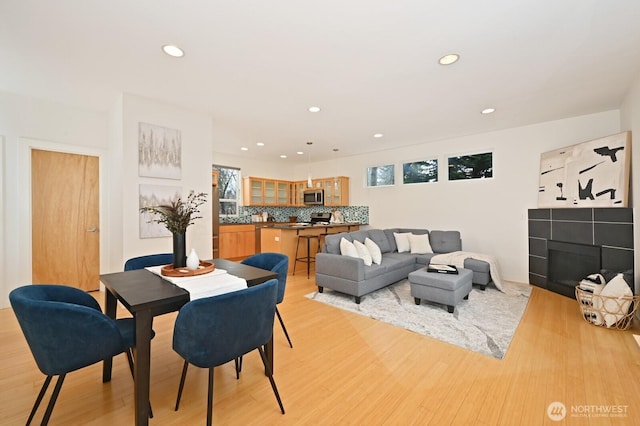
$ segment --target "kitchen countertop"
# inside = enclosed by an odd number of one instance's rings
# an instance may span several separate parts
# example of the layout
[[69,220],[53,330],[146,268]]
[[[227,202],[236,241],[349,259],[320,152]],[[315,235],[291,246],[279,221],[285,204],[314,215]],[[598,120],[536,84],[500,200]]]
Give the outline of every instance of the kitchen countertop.
[[356,226],[362,225],[357,222],[346,222],[344,223],[317,224],[313,225],[302,223],[275,224],[274,224],[273,228],[280,229],[292,229],[294,230],[307,229],[328,228]]

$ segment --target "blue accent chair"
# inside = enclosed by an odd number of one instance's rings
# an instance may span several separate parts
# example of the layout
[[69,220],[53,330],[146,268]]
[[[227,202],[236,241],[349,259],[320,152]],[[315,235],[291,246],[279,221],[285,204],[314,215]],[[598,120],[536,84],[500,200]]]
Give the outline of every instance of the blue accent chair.
[[53,377],[58,376],[55,386],[41,424],[46,425],[50,418],[66,374],[122,353],[126,353],[133,376],[133,359],[131,351],[135,344],[135,324],[133,318],[115,320],[102,313],[100,306],[93,297],[80,289],[59,285],[39,284],[20,287],[11,291],[9,297],[11,305],[38,367],[42,373],[47,376],[34,404],[26,424],[30,424]]
[[[278,253],[265,252],[248,257],[240,262],[243,264],[274,272],[278,274],[278,283],[277,304],[279,304],[283,301],[285,293],[289,261],[288,256]],[[280,314],[276,305],[276,313],[283,330],[290,346],[292,348],[292,343]]]
[[181,308],[175,322],[173,337],[173,349],[185,360],[174,410],[178,410],[180,401],[189,364],[209,369],[208,384],[207,425],[212,425],[214,367],[224,364],[256,349],[259,351],[269,380],[282,413],[285,413],[271,370],[267,361],[263,347],[272,337],[276,302],[278,280],[272,279],[265,283],[234,292],[191,301]]
[[126,271],[141,269],[148,267],[166,265],[173,264],[173,253],[164,253],[162,254],[155,254],[136,257],[129,259],[125,262],[124,269]]

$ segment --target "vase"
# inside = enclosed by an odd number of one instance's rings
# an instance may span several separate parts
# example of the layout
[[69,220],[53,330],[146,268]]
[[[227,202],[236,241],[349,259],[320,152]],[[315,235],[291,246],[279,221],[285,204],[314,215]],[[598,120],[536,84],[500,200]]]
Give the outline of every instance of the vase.
[[181,268],[186,266],[186,237],[185,233],[173,233],[173,264],[174,268]]
[[195,249],[192,248],[190,253],[186,260],[186,265],[188,269],[193,270],[197,270],[199,266],[200,263],[199,258],[195,250]]

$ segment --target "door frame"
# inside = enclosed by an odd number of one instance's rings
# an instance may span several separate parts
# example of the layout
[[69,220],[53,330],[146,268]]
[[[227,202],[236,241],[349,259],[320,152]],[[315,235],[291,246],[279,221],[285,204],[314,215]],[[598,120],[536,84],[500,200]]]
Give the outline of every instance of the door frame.
[[18,159],[19,167],[18,187],[19,193],[26,194],[19,199],[19,211],[29,213],[21,215],[19,227],[21,236],[19,244],[20,274],[19,278],[22,283],[32,283],[32,232],[31,225],[32,221],[31,192],[31,151],[34,149],[73,154],[85,155],[98,157],[99,167],[99,224],[100,240],[99,244],[100,250],[100,273],[103,273],[104,265],[107,265],[108,253],[107,237],[108,233],[106,217],[108,213],[103,210],[107,203],[107,166],[106,162],[108,150],[99,148],[66,144],[51,141],[25,137],[18,137],[19,145]]

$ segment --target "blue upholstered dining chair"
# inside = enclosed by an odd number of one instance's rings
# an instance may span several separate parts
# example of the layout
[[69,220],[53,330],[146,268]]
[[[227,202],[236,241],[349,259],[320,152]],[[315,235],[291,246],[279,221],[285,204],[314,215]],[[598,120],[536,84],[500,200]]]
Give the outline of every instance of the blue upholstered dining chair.
[[278,280],[272,279],[265,283],[234,292],[191,301],[181,308],[175,322],[173,337],[173,349],[185,360],[174,410],[178,410],[189,363],[201,368],[208,368],[208,386],[207,425],[212,425],[214,367],[221,365],[257,349],[259,352],[282,414],[285,413],[263,346],[272,338]]
[[129,259],[125,262],[124,269],[126,271],[141,269],[148,267],[166,265],[173,263],[173,253],[163,253],[161,254],[154,254],[136,257]]
[[[285,293],[289,261],[288,256],[280,253],[265,252],[251,256],[241,261],[241,263],[247,265],[274,272],[278,274],[278,283],[277,304],[279,304],[283,301]],[[283,330],[290,346],[292,348],[292,343],[282,318],[276,306],[276,313]]]
[[9,296],[11,305],[38,367],[47,377],[37,397],[26,424],[30,424],[53,377],[58,376],[55,386],[41,424],[46,425],[50,418],[66,374],[122,353],[126,353],[133,376],[133,361],[131,349],[135,344],[135,324],[133,318],[115,320],[103,314],[97,301],[90,295],[79,289],[60,285],[39,284],[20,287],[12,291]]

